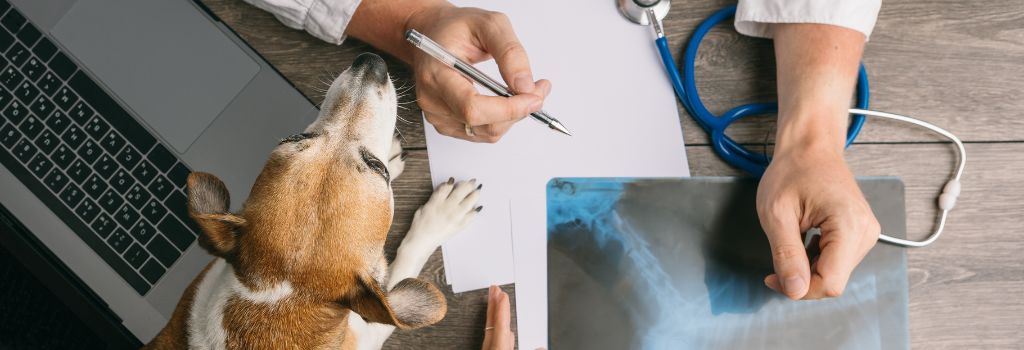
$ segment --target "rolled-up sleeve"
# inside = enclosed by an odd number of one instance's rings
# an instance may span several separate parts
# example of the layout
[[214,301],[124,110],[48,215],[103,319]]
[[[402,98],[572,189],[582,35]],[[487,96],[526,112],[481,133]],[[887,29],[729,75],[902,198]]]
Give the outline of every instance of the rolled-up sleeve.
[[271,13],[285,25],[291,28],[304,30],[316,37],[329,43],[340,44],[345,38],[344,33],[361,0],[245,0],[246,2]]
[[813,23],[834,25],[858,31],[865,35],[865,41],[869,38],[876,21],[882,0],[740,0],[738,6],[735,18],[735,27],[738,32],[745,35],[767,38],[772,38],[771,24],[779,23]]

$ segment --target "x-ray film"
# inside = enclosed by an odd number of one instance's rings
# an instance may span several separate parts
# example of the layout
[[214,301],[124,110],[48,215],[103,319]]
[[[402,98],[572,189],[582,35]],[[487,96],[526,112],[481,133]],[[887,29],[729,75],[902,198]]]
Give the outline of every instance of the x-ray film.
[[[642,179],[620,178],[557,178],[547,184],[549,341],[550,349],[904,349],[908,347],[908,293],[905,250],[882,243],[877,244],[854,271],[841,297],[816,301],[792,301],[764,286],[763,278],[773,271],[769,244],[759,224],[755,208],[756,183],[753,179],[723,178]],[[886,234],[905,238],[903,183],[893,178],[859,179],[859,184]]]

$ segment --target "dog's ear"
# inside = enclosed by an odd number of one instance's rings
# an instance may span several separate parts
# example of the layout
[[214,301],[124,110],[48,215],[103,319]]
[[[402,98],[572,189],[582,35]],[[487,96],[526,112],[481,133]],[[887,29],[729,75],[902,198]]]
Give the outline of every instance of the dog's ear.
[[443,294],[430,283],[414,278],[408,278],[401,281],[389,292],[384,292],[379,283],[372,279],[360,278],[361,291],[349,304],[350,308],[368,321],[392,325],[404,330],[413,329],[431,325],[441,320],[446,312],[446,300]]
[[187,184],[188,194],[188,207],[190,215],[203,232],[199,236],[198,241],[201,246],[215,256],[222,257],[228,257],[236,248],[238,229],[246,223],[244,219],[229,212],[230,198],[227,188],[222,181],[213,175],[201,172],[194,172],[189,175]]

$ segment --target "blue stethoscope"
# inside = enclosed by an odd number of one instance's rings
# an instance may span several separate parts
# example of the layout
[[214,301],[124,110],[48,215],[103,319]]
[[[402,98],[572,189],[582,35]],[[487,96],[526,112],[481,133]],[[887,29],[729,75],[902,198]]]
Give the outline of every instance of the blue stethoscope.
[[[726,129],[734,122],[747,116],[777,113],[777,103],[754,103],[736,106],[718,117],[711,113],[702,102],[696,88],[694,77],[695,59],[702,39],[713,27],[735,15],[736,6],[732,5],[719,10],[703,21],[697,28],[686,46],[683,61],[683,75],[679,72],[667,41],[661,21],[668,13],[671,5],[670,1],[656,0],[617,0],[617,5],[621,14],[632,22],[642,25],[651,25],[657,37],[655,41],[659,54],[671,81],[675,94],[688,113],[711,138],[711,143],[717,154],[726,162],[757,177],[762,175],[770,162],[770,157],[747,149],[725,134]],[[880,235],[882,241],[905,247],[923,247],[935,241],[943,231],[949,210],[953,208],[960,191],[960,180],[966,161],[966,153],[962,142],[953,134],[930,123],[909,117],[890,113],[868,110],[869,88],[866,70],[861,63],[858,74],[855,108],[849,110],[852,116],[846,139],[846,146],[851,145],[861,130],[867,115],[905,122],[927,128],[948,138],[957,146],[958,158],[957,170],[944,187],[938,201],[941,212],[936,230],[924,241],[915,241]]]

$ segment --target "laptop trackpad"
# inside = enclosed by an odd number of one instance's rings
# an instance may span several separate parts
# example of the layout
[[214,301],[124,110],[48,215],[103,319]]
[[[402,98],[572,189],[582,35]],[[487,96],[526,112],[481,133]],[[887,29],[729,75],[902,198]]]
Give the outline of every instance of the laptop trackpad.
[[183,153],[259,71],[259,65],[254,61],[187,0],[79,0],[50,33],[139,116],[177,150]]

